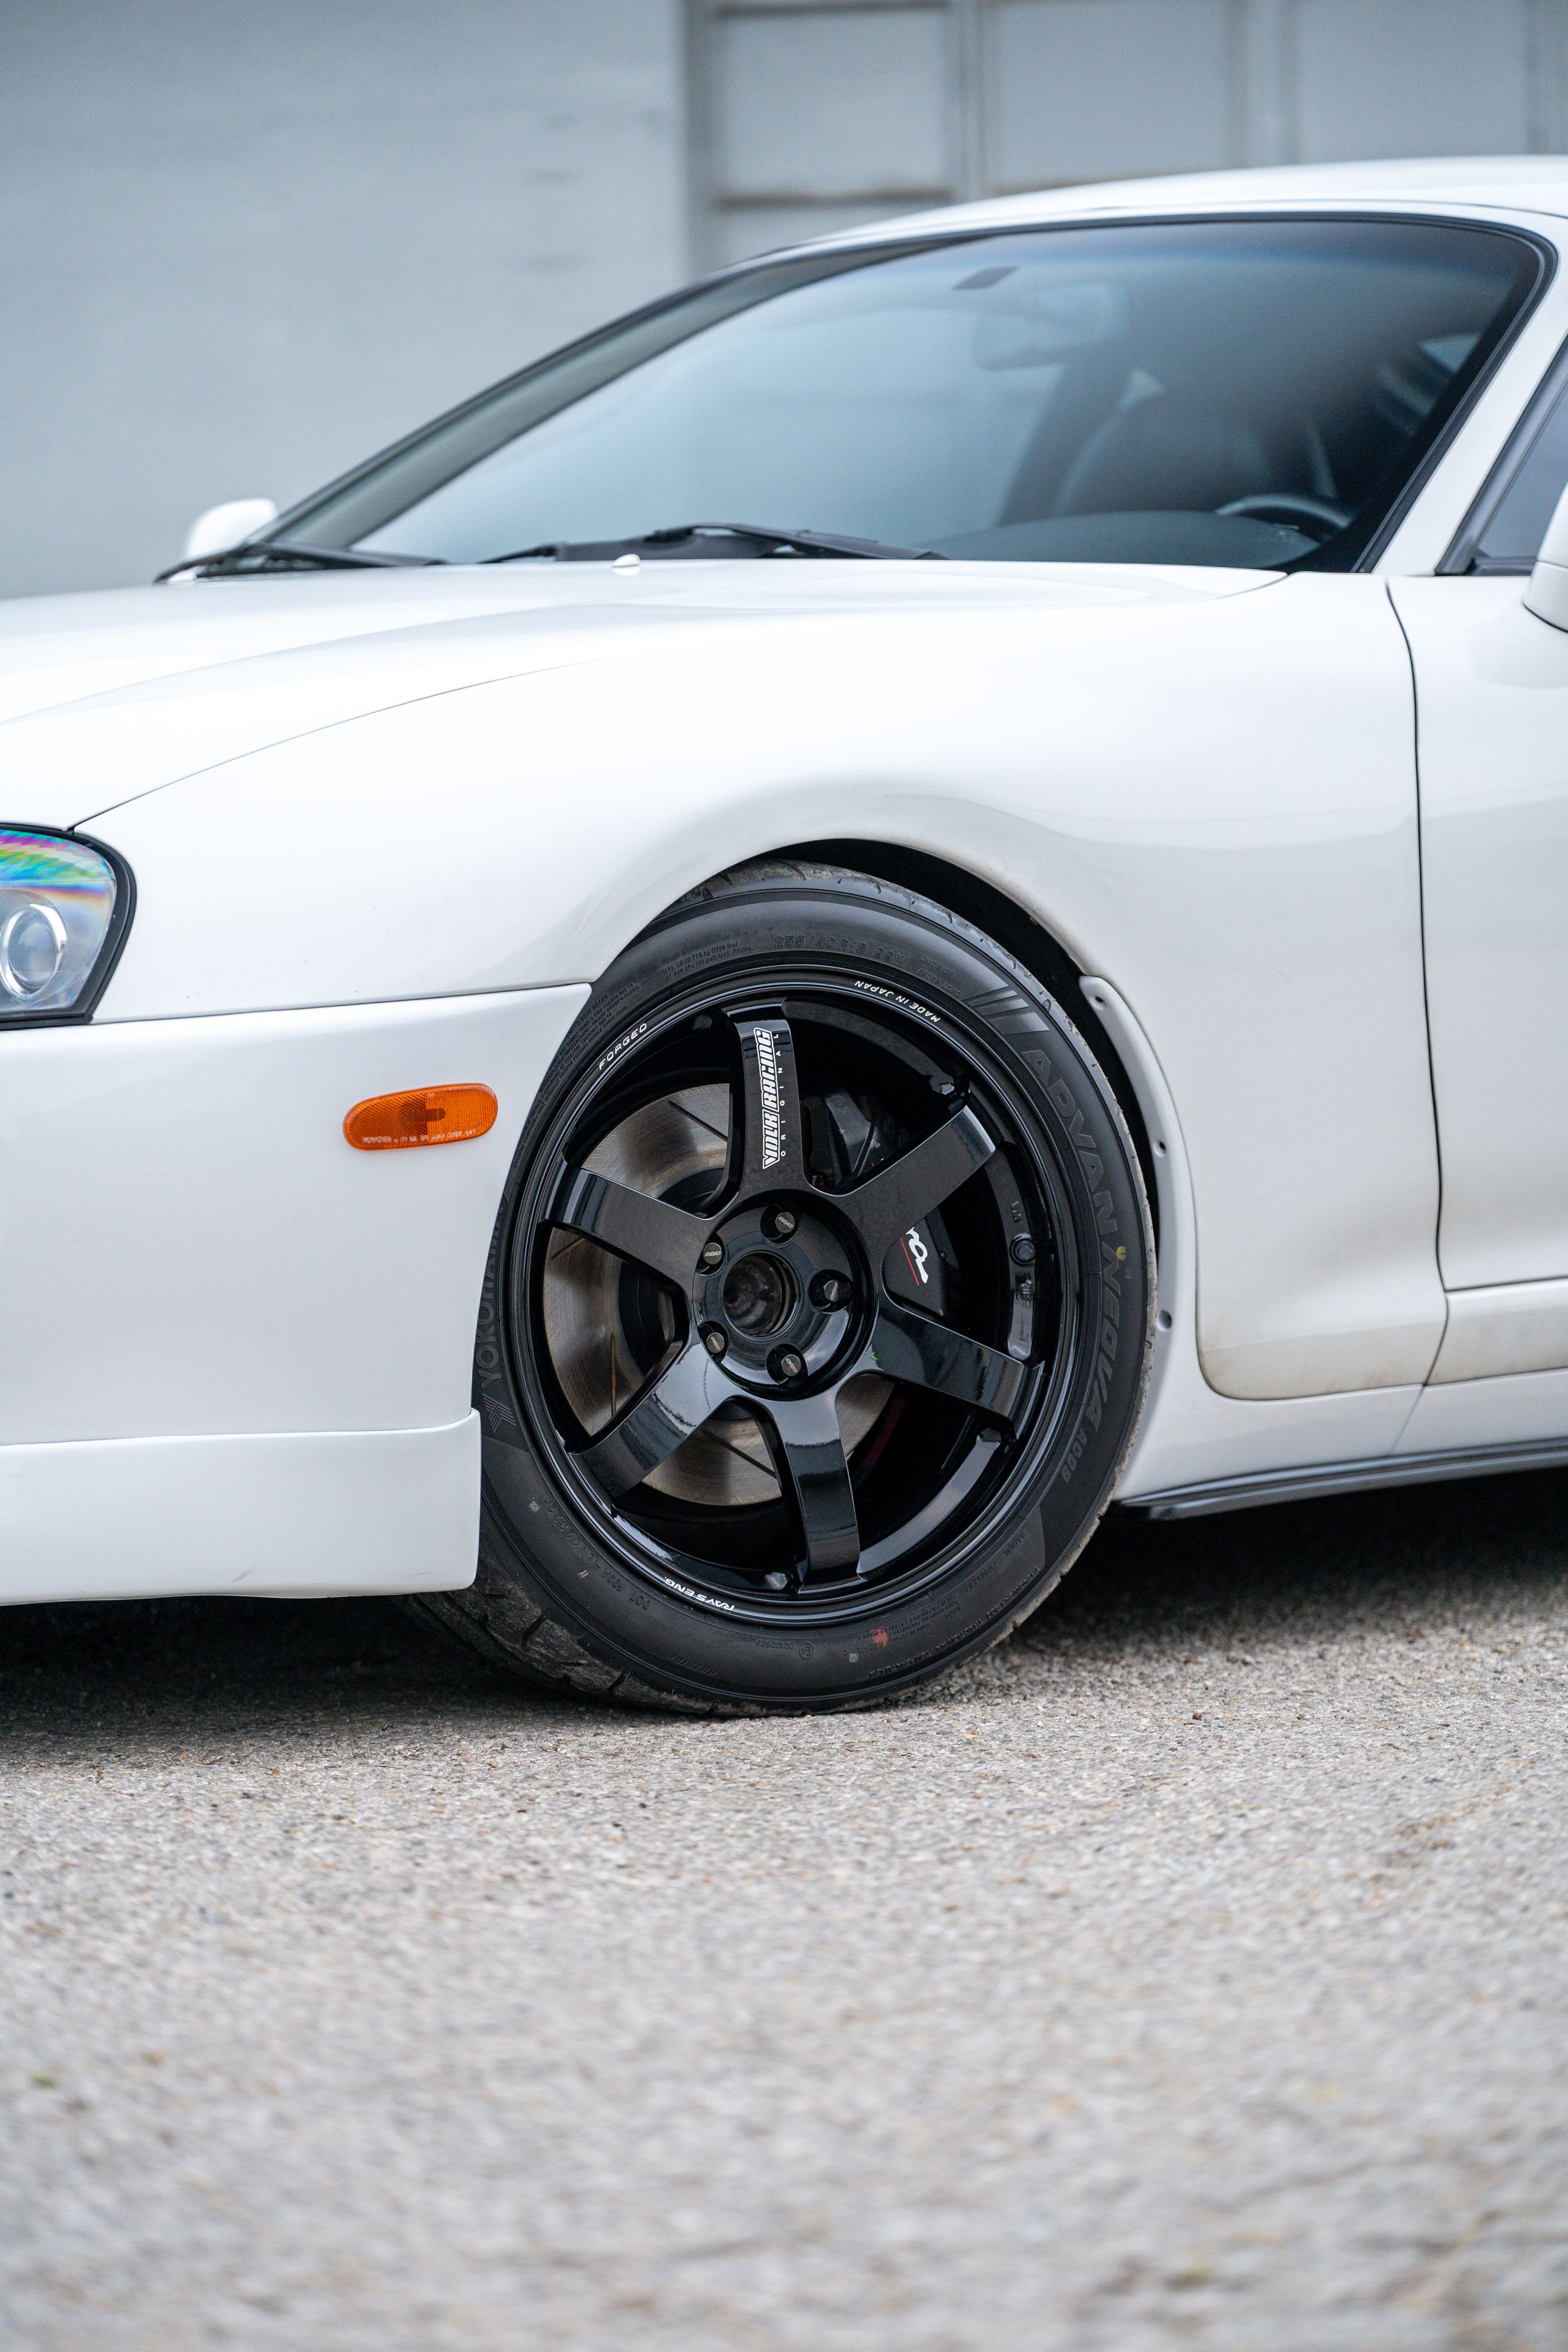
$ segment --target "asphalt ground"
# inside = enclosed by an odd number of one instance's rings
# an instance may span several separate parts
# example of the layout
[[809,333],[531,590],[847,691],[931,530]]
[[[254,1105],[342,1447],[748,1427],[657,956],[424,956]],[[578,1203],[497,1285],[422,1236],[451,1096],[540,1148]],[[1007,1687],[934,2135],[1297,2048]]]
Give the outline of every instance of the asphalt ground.
[[1104,1532],[1057,1597],[1010,1643],[915,1705],[843,1718],[713,1722],[608,1713],[511,1687],[383,1604],[206,1601],[0,1613],[0,2337],[9,2352],[228,2346],[291,2352],[676,2351],[1124,2352],[1187,2345],[1258,2352],[1559,2352],[1568,2340],[1568,1477],[1553,1474]]

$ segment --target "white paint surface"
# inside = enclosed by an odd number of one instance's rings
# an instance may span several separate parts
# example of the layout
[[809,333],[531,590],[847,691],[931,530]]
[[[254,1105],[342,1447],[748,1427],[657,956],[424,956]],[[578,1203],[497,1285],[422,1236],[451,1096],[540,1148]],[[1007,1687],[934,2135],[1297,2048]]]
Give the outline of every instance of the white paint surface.
[[0,1603],[207,1593],[303,1597],[452,1589],[472,1581],[477,1553],[480,1433],[478,1414],[470,1412],[448,1427],[374,1432],[153,1437],[100,1442],[0,1445]]
[[1448,1325],[1431,1380],[1437,1384],[1568,1368],[1568,1281],[1541,1281],[1450,1292]]
[[[0,1037],[0,1255],[5,1262],[7,1345],[0,1353],[0,1447],[70,1440],[424,1428],[455,1423],[468,1410],[483,1269],[506,1174],[538,1080],[584,997],[565,989],[415,1004],[45,1029]],[[485,1138],[443,1146],[364,1154],[345,1142],[341,1120],[355,1101],[402,1088],[476,1080],[497,1094],[498,1120]]]
[[1418,698],[1426,930],[1433,1067],[1443,1166],[1440,1257],[1444,1280],[1455,1291],[1568,1276],[1568,635],[1525,609],[1523,579],[1465,577],[1394,582],[1391,589],[1413,653]]

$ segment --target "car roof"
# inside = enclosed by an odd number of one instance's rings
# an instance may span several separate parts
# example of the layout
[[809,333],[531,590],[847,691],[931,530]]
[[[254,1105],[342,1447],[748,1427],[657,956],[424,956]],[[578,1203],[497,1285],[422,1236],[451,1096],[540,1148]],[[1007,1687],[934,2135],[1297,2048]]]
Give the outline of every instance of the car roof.
[[1514,156],[1412,159],[1235,170],[1077,184],[994,197],[856,226],[817,241],[819,246],[845,246],[932,231],[1019,226],[1077,219],[1258,210],[1455,208],[1470,211],[1568,215],[1568,156]]

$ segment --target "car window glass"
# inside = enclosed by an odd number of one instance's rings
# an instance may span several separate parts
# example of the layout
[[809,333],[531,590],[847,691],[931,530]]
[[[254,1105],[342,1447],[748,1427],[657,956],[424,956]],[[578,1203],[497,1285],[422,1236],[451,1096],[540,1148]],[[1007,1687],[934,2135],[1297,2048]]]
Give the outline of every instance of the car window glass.
[[606,542],[694,521],[738,521],[848,534],[961,557],[1270,565],[1354,562],[1537,278],[1536,248],[1504,232],[1438,223],[1271,220],[1041,229],[880,255],[799,257],[789,269],[724,280],[622,331],[535,371],[274,526],[277,537],[461,562],[493,560],[548,545]]
[[1532,568],[1551,518],[1568,483],[1568,393],[1566,389],[1557,399],[1480,534],[1470,566],[1475,571],[1527,572]]

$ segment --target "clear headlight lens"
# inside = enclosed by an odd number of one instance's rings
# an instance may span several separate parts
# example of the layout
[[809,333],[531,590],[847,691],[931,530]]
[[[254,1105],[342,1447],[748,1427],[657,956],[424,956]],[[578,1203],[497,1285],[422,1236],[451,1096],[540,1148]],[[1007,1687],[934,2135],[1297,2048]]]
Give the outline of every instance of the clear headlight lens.
[[31,1017],[84,1013],[91,1008],[115,955],[130,913],[130,876],[101,848],[79,838],[38,830],[0,826],[0,1024]]

